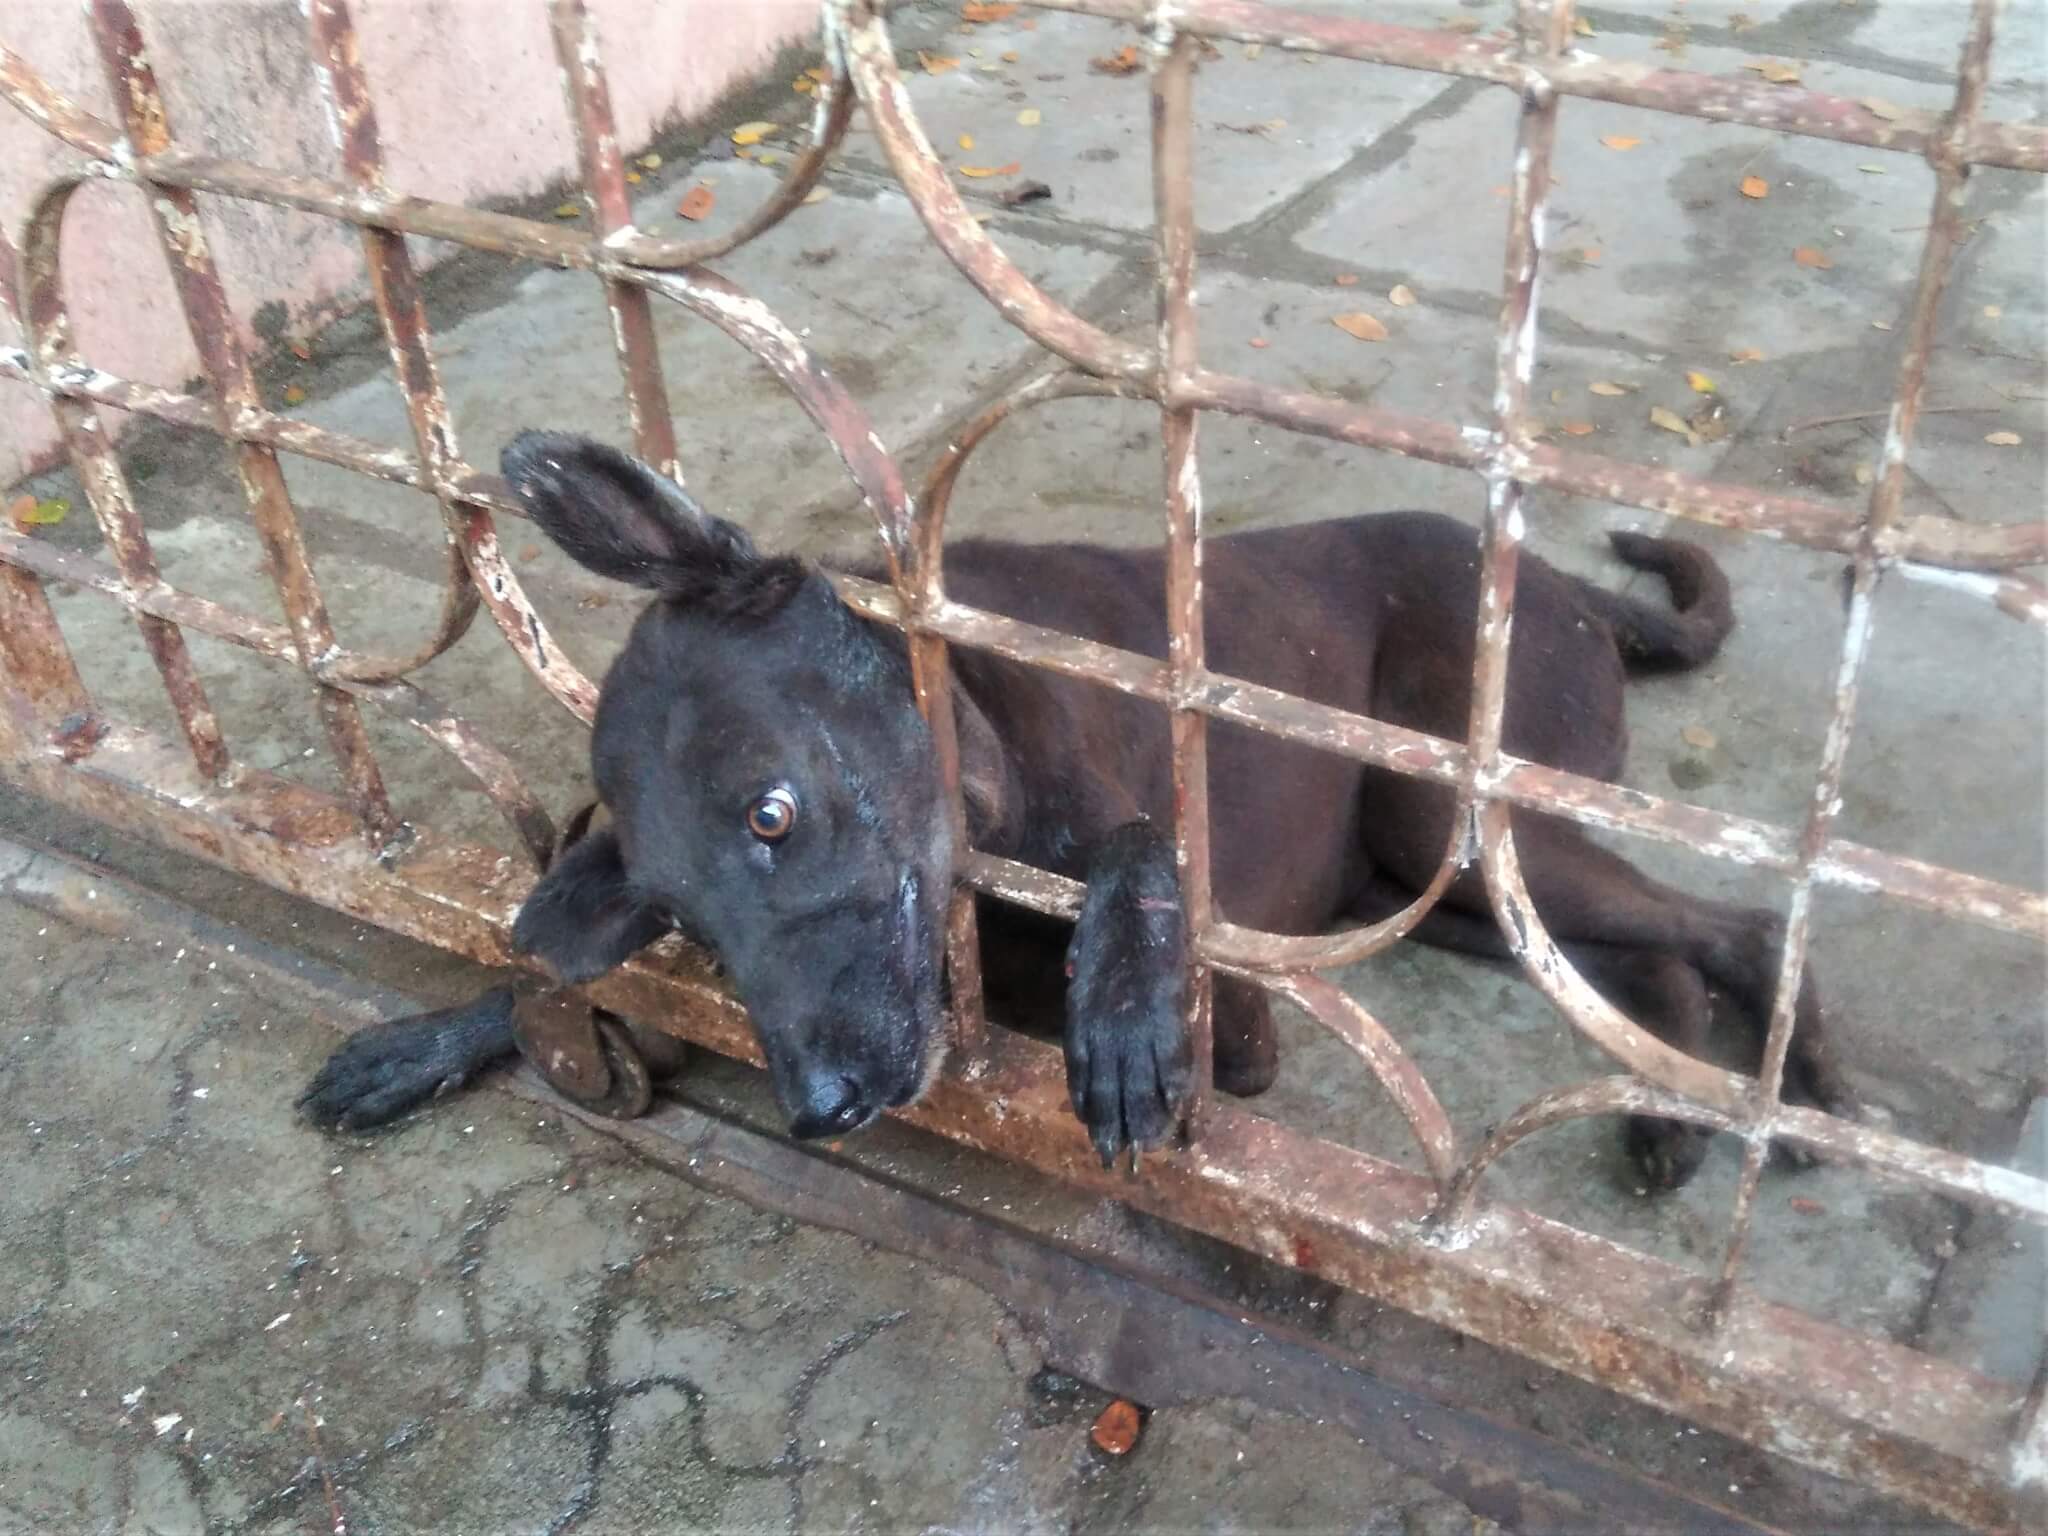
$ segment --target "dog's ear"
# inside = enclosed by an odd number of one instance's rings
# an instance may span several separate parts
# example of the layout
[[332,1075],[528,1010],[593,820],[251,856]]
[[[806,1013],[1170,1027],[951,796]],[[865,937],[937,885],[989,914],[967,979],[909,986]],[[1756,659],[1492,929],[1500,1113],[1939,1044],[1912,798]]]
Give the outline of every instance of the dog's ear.
[[629,884],[616,834],[608,828],[588,835],[561,853],[521,907],[514,925],[514,950],[540,958],[565,983],[576,984],[595,979],[662,935],[669,926],[659,914],[636,897]]
[[678,484],[633,457],[589,438],[526,430],[513,439],[501,453],[501,470],[534,521],[570,556],[597,574],[652,589],[677,600],[721,600],[738,609],[801,576],[802,566],[791,559],[763,557],[742,528],[704,511]]

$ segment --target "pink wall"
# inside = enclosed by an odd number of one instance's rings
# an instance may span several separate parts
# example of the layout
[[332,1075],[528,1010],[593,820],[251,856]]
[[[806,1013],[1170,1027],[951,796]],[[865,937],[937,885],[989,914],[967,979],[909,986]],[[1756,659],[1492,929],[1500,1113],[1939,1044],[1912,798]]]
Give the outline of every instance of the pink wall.
[[[460,203],[530,193],[572,170],[575,155],[542,0],[354,0],[364,61],[375,95],[393,190]],[[305,21],[295,0],[134,0],[179,140],[215,153],[283,169],[340,176],[307,52]],[[817,0],[591,0],[624,144],[644,143],[662,121],[699,112],[816,25]],[[120,376],[177,386],[198,371],[140,195],[131,185],[87,185],[73,198],[65,238],[66,290],[85,360]],[[359,241],[354,230],[309,215],[206,198],[202,210],[227,290],[244,327],[262,304],[282,299],[294,321],[365,296]],[[114,116],[80,6],[48,0],[0,0],[0,36],[60,91],[104,117]],[[38,185],[78,157],[0,101],[0,221],[17,242]],[[25,387],[0,379],[0,486],[51,459],[56,443],[45,405]],[[420,259],[431,262],[447,248],[415,246]]]

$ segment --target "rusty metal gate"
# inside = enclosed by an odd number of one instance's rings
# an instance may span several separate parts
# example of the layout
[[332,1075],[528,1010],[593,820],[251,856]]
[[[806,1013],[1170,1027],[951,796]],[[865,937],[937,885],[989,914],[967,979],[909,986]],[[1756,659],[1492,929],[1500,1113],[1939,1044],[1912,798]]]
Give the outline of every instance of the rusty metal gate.
[[[2048,128],[1980,119],[1997,4],[1974,0],[1948,112],[1885,111],[1808,90],[1603,60],[1573,48],[1573,0],[1523,0],[1512,40],[1284,11],[1252,0],[1036,0],[1140,27],[1150,70],[1158,263],[1156,344],[1109,336],[1033,286],[963,206],[912,113],[883,19],[867,0],[824,0],[824,64],[810,146],[765,205],[723,237],[674,241],[636,231],[597,42],[581,0],[550,0],[593,233],[414,198],[386,185],[373,100],[344,0],[310,0],[312,48],[349,179],[338,183],[212,157],[175,141],[138,24],[123,0],[91,0],[92,27],[123,121],[107,123],[60,96],[16,53],[0,46],[0,93],[88,162],[42,189],[18,246],[0,241],[0,290],[17,309],[28,347],[0,353],[0,371],[46,394],[107,545],[99,560],[0,530],[0,747],[6,775],[36,793],[408,935],[499,965],[530,873],[394,817],[362,712],[391,711],[454,753],[540,859],[554,829],[505,759],[405,678],[464,634],[480,602],[548,694],[587,722],[596,691],[553,644],[498,547],[493,517],[520,513],[503,483],[460,458],[433,359],[408,233],[592,274],[604,285],[637,450],[673,473],[678,455],[650,313],[656,295],[707,319],[772,370],[829,439],[876,518],[893,581],[842,583],[858,610],[905,629],[948,782],[958,789],[946,648],[973,646],[1152,699],[1172,714],[1177,841],[1196,953],[1197,1140],[1129,1182],[1102,1173],[1070,1112],[1057,1051],[982,1024],[969,886],[1052,913],[1076,912],[1079,887],[1035,868],[969,854],[949,933],[961,1048],[912,1123],[1080,1183],[1951,1518],[1990,1528],[2041,1517],[2048,1477],[2043,1373],[2025,1390],[1761,1299],[1740,1280],[1760,1172],[1774,1139],[2027,1220],[2048,1220],[2048,1183],[1779,1098],[1816,887],[1838,886],[2039,940],[2048,935],[2048,899],[1845,840],[1833,830],[1880,582],[1931,580],[2046,625],[2048,591],[2020,571],[2048,559],[2048,523],[1986,526],[1904,515],[1904,478],[1971,166],[2048,170]],[[1881,462],[1862,513],[1630,464],[1537,441],[1528,409],[1550,158],[1562,95],[1923,155],[1937,182]],[[1520,96],[1491,421],[1447,423],[1277,388],[1203,366],[1194,329],[1191,74],[1202,41],[1213,37],[1489,81]],[[1501,752],[1501,718],[1517,565],[1530,489],[1547,488],[1789,541],[1849,557],[1848,616],[1824,750],[1803,825],[1779,827],[1544,768]],[[1472,470],[1487,486],[1476,682],[1467,743],[1439,740],[1210,672],[1204,663],[1196,433],[1205,410]],[[861,410],[766,307],[705,265],[774,225],[810,193],[859,105],[933,238],[977,289],[1057,359],[959,433],[915,497]],[[944,595],[940,554],[949,494],[975,446],[1016,410],[1075,394],[1153,400],[1161,409],[1171,642],[1164,662],[963,607]],[[1761,1073],[1752,1080],[1676,1052],[1611,1007],[1573,968],[1533,911],[1509,829],[1517,806],[1777,873],[1789,886],[1783,960]],[[1206,728],[1227,720],[1454,788],[1461,812],[1432,886],[1410,909],[1375,925],[1315,938],[1252,932],[1214,917],[1209,882]],[[1391,1033],[1320,973],[1397,942],[1475,857],[1523,970],[1577,1028],[1627,1070],[1530,1101],[1483,1139],[1463,1141]],[[362,441],[263,408],[195,206],[198,192],[297,209],[356,225],[414,438],[410,448]],[[1569,1118],[1651,1112],[1736,1133],[1746,1150],[1717,1272],[1697,1274],[1480,1196],[1486,1168],[1519,1139]],[[301,454],[433,495],[447,528],[439,614],[412,655],[350,650],[329,622],[279,466],[279,453]],[[1290,999],[1353,1048],[1408,1122],[1428,1171],[1421,1175],[1216,1103],[1207,1080],[1208,979],[1223,971]],[[228,439],[288,622],[280,626],[167,586],[98,413],[105,406]],[[191,395],[114,379],[76,355],[60,279],[64,209],[88,176],[144,190],[209,387]],[[339,801],[234,762],[189,659],[187,629],[304,670],[346,792]],[[106,717],[80,683],[43,588],[51,580],[98,592],[131,610],[177,714],[181,744]],[[702,968],[639,961],[587,989],[594,1001],[744,1059],[759,1060],[743,1014]]]

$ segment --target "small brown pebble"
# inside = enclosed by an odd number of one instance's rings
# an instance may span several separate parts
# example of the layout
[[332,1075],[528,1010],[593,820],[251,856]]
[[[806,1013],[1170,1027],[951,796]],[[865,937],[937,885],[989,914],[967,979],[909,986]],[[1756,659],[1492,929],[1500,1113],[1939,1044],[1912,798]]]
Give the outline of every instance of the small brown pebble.
[[1125,1456],[1135,1447],[1142,1426],[1137,1405],[1120,1398],[1111,1402],[1096,1419],[1089,1434],[1093,1443],[1106,1454],[1117,1457]]

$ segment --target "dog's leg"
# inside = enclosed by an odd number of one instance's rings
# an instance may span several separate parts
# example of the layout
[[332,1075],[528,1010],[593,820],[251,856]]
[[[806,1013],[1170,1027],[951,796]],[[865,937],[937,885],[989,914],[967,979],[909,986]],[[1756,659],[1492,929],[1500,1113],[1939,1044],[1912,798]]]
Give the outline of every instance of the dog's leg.
[[[1569,956],[1606,999],[1675,1048],[1697,1058],[1704,1055],[1711,1027],[1711,1007],[1704,978],[1696,967],[1669,951],[1620,948],[1602,945],[1574,945]],[[1709,1128],[1661,1116],[1631,1116],[1624,1136],[1626,1151],[1651,1189],[1677,1189],[1689,1182],[1703,1161],[1714,1132]]]
[[501,986],[457,1007],[404,1017],[359,1032],[332,1054],[296,1102],[311,1121],[324,1127],[354,1130],[383,1124],[424,1102],[460,1088],[479,1073],[517,1053],[513,1030],[514,992]]
[[1278,1038],[1268,995],[1263,989],[1231,977],[1218,977],[1214,983],[1212,1006],[1215,1086],[1236,1097],[1252,1097],[1269,1090],[1277,1076],[1279,1056]]
[[1073,1105],[1106,1168],[1122,1149],[1152,1146],[1164,1141],[1179,1117],[1192,1080],[1191,1049],[1186,1026],[1187,929],[1171,837],[1150,822],[1134,821],[1117,828],[1093,847],[1087,867],[1087,890],[1069,949],[1064,1044],[1068,1083]]

